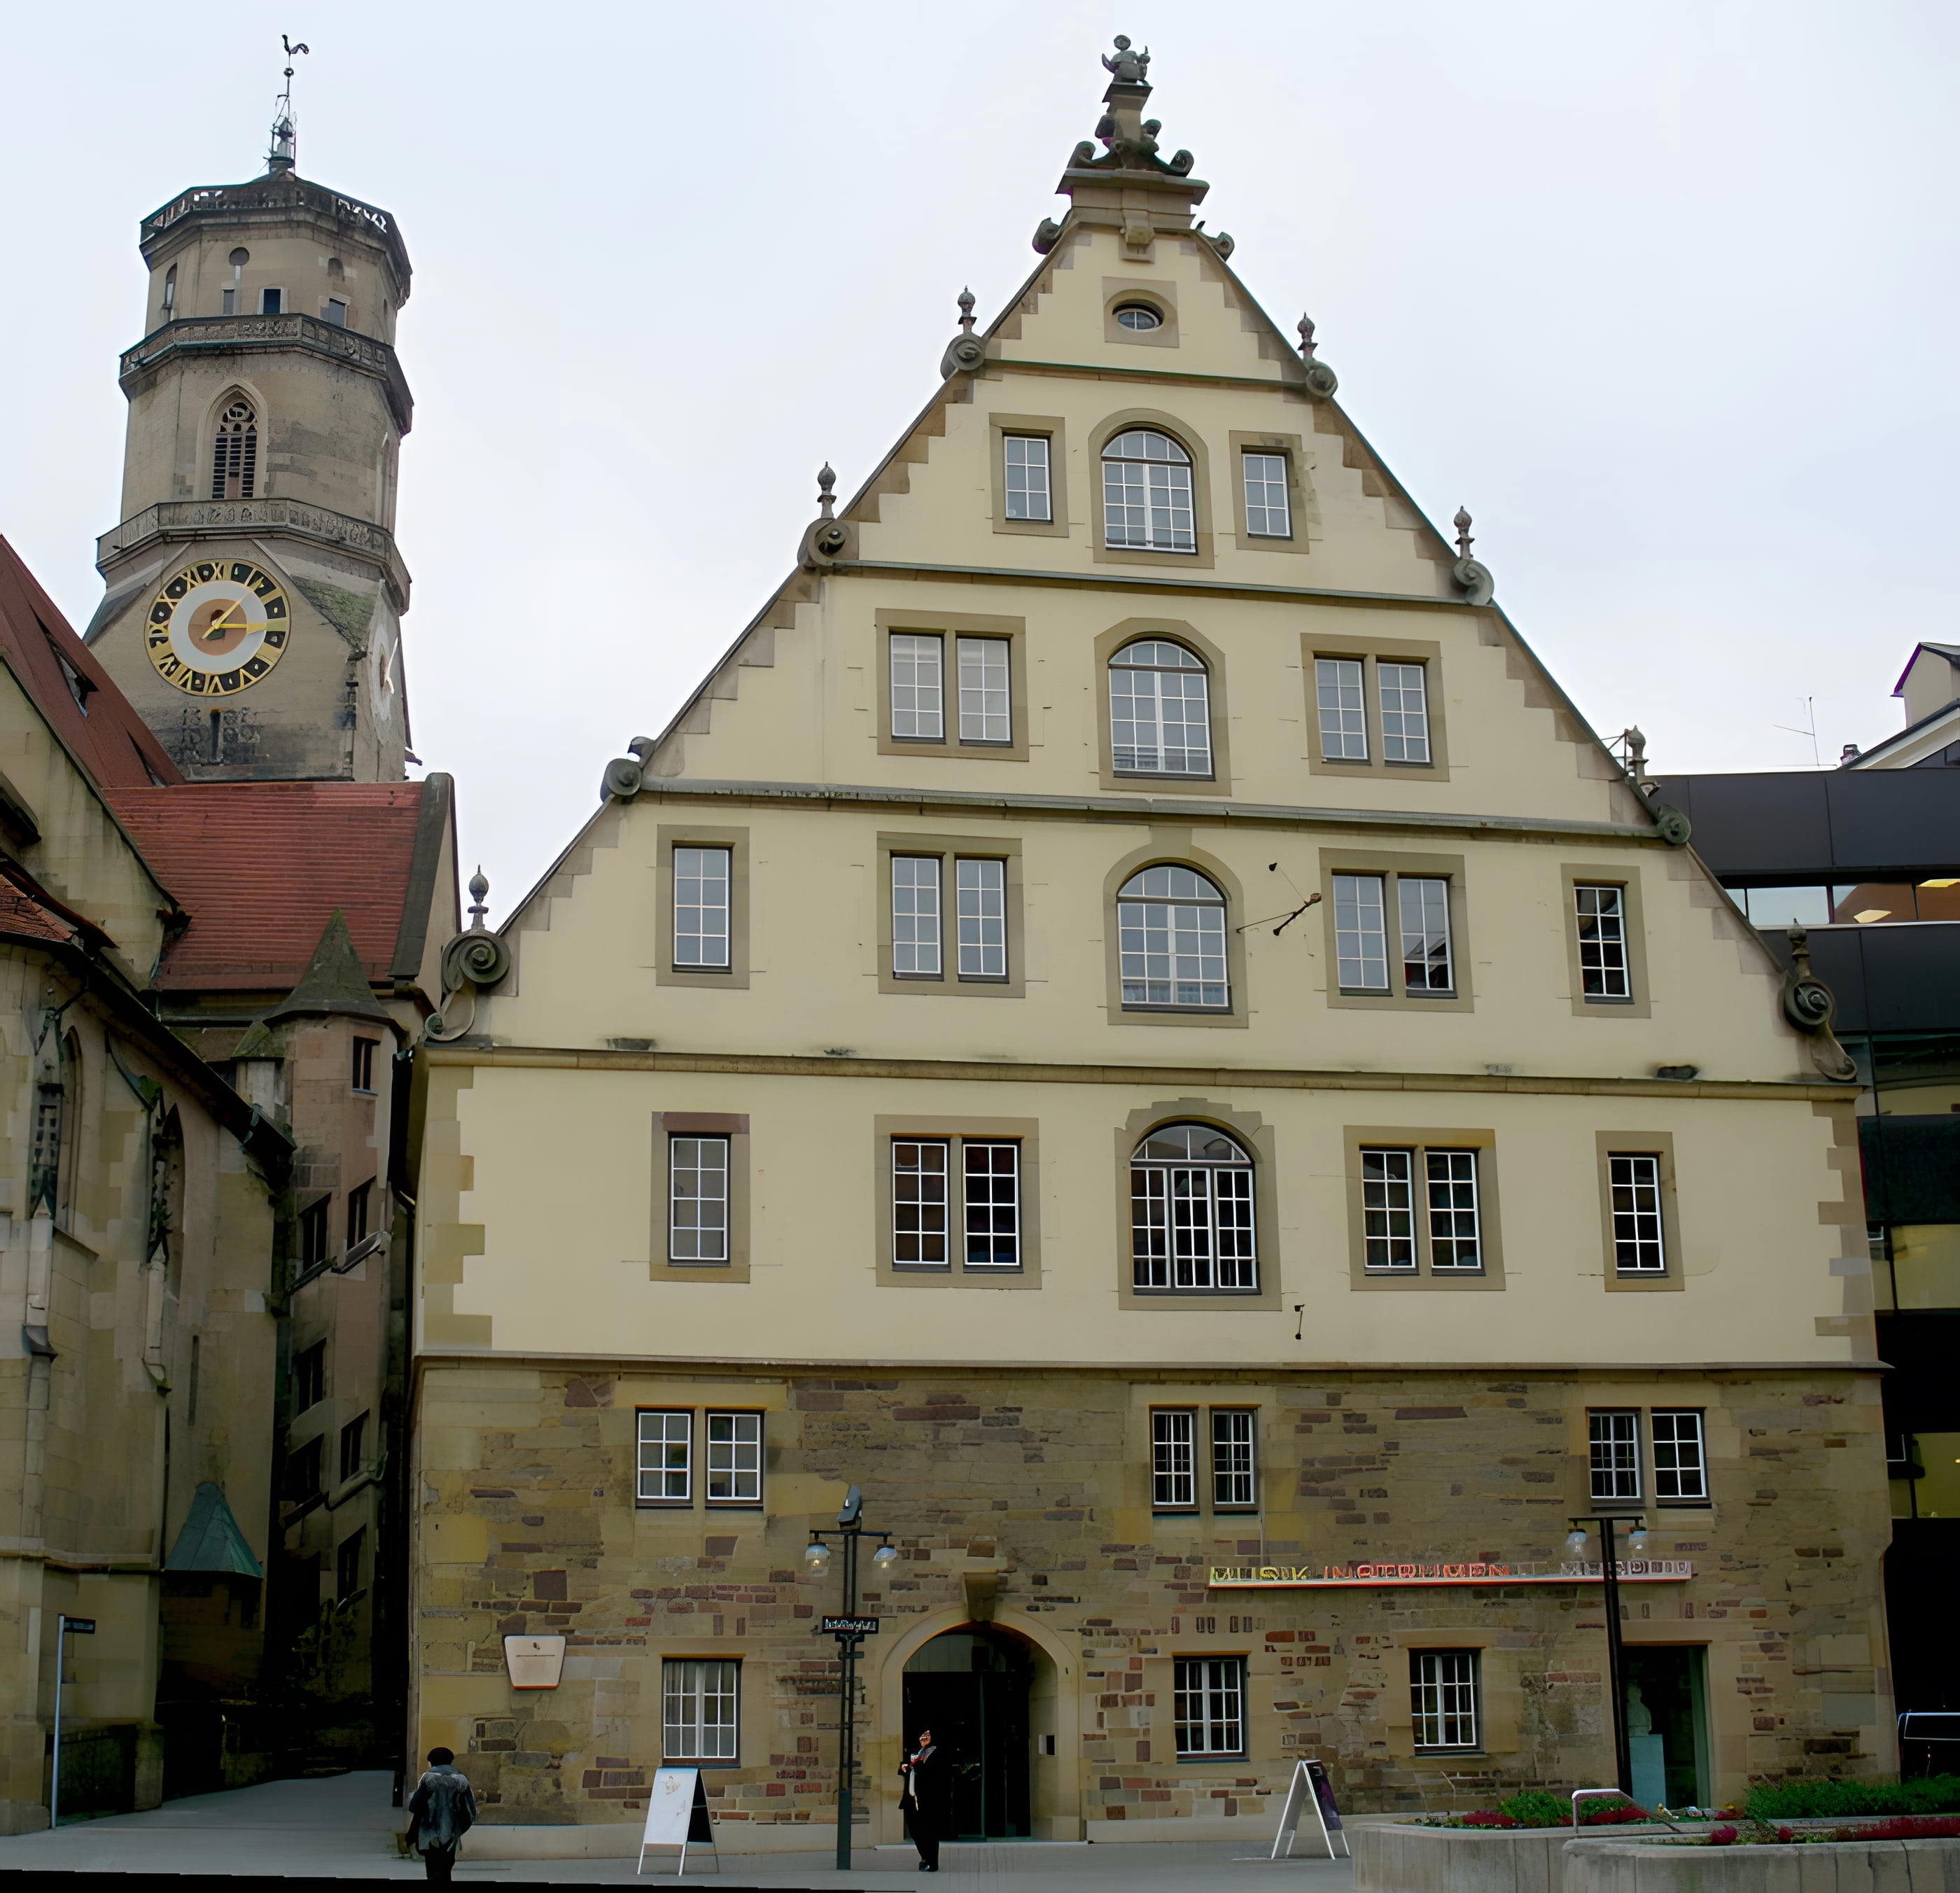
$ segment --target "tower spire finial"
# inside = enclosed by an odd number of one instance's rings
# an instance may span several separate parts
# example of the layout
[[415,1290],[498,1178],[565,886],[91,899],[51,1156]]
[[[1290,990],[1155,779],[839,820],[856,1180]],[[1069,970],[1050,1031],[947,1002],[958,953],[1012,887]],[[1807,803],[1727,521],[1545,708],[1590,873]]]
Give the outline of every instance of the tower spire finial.
[[284,87],[275,103],[275,114],[272,131],[272,148],[268,155],[269,171],[291,172],[296,164],[296,133],[291,112],[291,93],[294,68],[290,62],[296,56],[310,53],[310,47],[304,43],[294,43],[282,32],[281,42],[288,62],[283,69]]

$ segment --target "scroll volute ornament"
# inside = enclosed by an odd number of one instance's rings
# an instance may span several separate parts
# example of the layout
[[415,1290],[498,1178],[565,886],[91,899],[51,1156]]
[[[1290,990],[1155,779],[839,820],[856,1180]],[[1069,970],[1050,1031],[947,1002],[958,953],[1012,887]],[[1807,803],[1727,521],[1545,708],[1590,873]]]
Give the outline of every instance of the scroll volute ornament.
[[847,523],[834,518],[835,472],[826,461],[819,474],[820,517],[805,531],[799,562],[805,570],[814,571],[829,568],[851,549],[853,530]]
[[1812,969],[1806,930],[1799,926],[1789,931],[1792,964],[1784,975],[1781,1005],[1788,1022],[1810,1038],[1812,1063],[1823,1077],[1838,1082],[1852,1082],[1858,1077],[1856,1064],[1834,1036],[1835,998],[1829,987]]

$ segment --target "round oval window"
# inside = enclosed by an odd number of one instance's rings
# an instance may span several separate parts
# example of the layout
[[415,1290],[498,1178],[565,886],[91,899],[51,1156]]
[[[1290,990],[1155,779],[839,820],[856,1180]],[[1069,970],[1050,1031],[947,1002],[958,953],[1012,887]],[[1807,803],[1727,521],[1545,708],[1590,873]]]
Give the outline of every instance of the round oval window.
[[1147,304],[1131,304],[1119,306],[1115,311],[1115,319],[1119,325],[1134,331],[1154,330],[1162,326],[1163,318],[1156,309]]

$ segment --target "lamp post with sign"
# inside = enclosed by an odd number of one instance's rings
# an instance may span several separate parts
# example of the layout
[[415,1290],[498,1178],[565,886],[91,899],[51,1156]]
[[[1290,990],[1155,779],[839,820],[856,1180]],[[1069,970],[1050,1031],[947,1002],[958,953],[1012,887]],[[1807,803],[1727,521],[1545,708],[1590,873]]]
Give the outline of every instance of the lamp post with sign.
[[55,1691],[50,1787],[50,1828],[59,1825],[63,1685],[66,1636],[72,1634],[95,1634],[97,1625],[94,1618],[75,1618],[58,1613],[57,1664]]
[[[844,1611],[841,1616],[822,1618],[818,1629],[837,1637],[842,1669],[835,1866],[842,1872],[851,1870],[854,1751],[855,1669],[864,1636],[879,1631],[880,1619],[858,1612],[859,1546],[865,1530],[861,1520],[862,1490],[854,1484],[849,1488],[835,1529],[813,1529],[804,1554],[807,1567],[819,1576],[828,1569],[832,1554],[825,1540],[835,1538],[842,1541]],[[881,1573],[897,1561],[899,1554],[883,1531],[871,1564]]]
[[1587,1526],[1597,1526],[1601,1536],[1601,1557],[1608,1663],[1608,1685],[1618,1787],[1631,1800],[1632,1791],[1631,1755],[1624,1698],[1623,1642],[1620,1619],[1618,1557],[1615,1544],[1615,1524],[1630,1526],[1626,1548],[1636,1556],[1644,1550],[1649,1535],[1643,1516],[1624,1515],[1570,1517],[1567,1548],[1576,1557],[1583,1554],[1588,1540]]

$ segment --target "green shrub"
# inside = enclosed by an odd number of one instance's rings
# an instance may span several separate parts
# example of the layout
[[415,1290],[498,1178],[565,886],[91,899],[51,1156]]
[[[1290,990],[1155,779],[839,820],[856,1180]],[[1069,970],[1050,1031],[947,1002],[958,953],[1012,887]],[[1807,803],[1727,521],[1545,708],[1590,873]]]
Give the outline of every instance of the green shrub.
[[1539,1828],[1570,1824],[1572,1817],[1570,1802],[1551,1793],[1539,1790],[1526,1790],[1500,1802],[1496,1812],[1516,1821],[1520,1827]]
[[1757,1786],[1748,1795],[1745,1811],[1752,1818],[1768,1821],[1863,1815],[1923,1815],[1960,1812],[1960,1776],[1946,1775],[1914,1779],[1901,1783],[1867,1783],[1826,1780],[1792,1781]]

